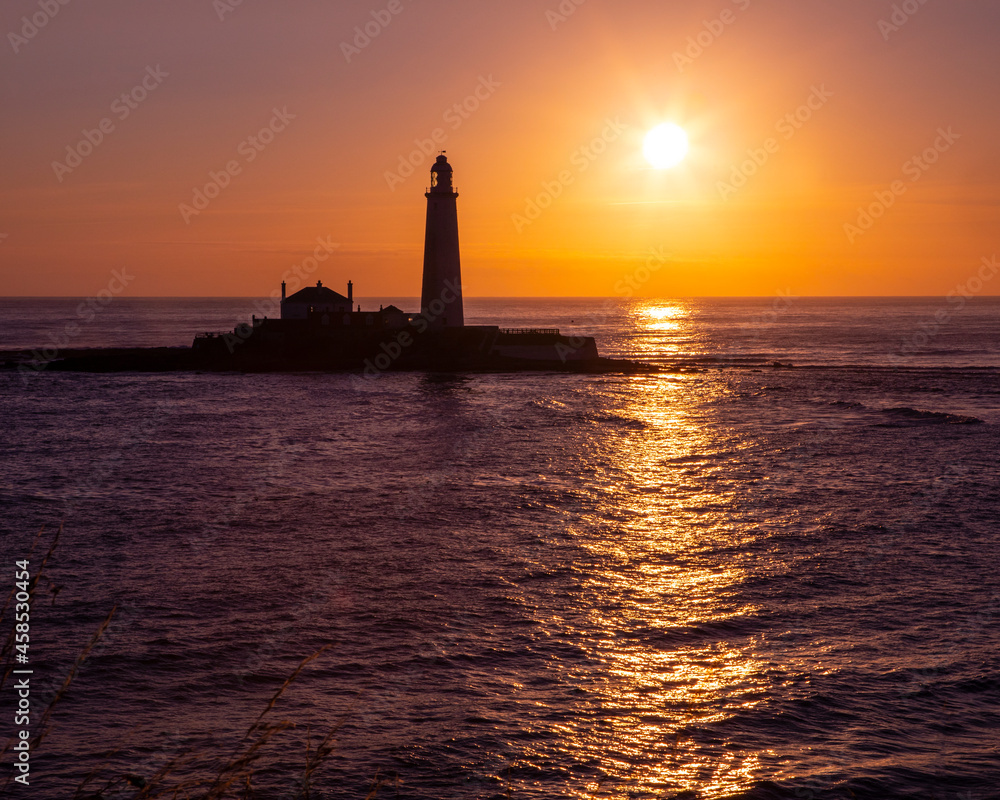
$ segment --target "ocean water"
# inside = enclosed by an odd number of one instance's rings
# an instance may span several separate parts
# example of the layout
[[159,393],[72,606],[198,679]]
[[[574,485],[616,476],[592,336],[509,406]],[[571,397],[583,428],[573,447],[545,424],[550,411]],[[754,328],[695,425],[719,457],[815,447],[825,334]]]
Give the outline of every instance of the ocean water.
[[[302,659],[322,648],[264,717],[295,724],[272,739],[252,778],[260,798],[294,798],[309,748],[334,728],[332,752],[313,775],[313,798],[363,798],[381,780],[378,798],[925,798],[1000,799],[1000,379],[1000,300],[742,299],[736,300],[468,300],[468,320],[595,334],[603,355],[641,359],[670,369],[643,375],[393,373],[369,379],[337,374],[0,374],[2,562],[7,583],[44,525],[34,565],[60,525],[64,528],[31,612],[32,713],[35,723],[100,623],[117,604],[117,613],[52,714],[50,733],[32,758],[31,795],[67,799],[91,771],[100,770],[90,792],[125,772],[148,779],[170,764],[179,780],[199,771],[197,758],[228,757]],[[79,300],[0,300],[0,349],[189,343],[195,332],[226,329],[254,313],[252,299],[116,300],[66,340]],[[7,710],[0,720],[0,742],[16,732]],[[103,797],[134,797],[119,778]]]

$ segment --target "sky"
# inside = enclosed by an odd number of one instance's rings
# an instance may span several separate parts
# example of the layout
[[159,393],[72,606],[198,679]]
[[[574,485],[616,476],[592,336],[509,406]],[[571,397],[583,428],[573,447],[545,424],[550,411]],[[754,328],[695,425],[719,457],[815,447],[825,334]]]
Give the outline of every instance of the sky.
[[[999,253],[1000,150],[997,146],[1000,6],[995,0],[670,0],[373,0],[100,0],[5,0],[0,11],[0,296],[90,296],[110,286],[132,296],[264,296],[293,271],[339,289],[352,279],[357,297],[419,296],[426,190],[434,157],[444,149],[455,171],[466,296],[601,296],[945,295],[957,289],[996,296],[1000,283],[984,265]],[[688,156],[673,169],[655,170],[641,154],[645,132],[665,121],[682,126],[691,142]]]

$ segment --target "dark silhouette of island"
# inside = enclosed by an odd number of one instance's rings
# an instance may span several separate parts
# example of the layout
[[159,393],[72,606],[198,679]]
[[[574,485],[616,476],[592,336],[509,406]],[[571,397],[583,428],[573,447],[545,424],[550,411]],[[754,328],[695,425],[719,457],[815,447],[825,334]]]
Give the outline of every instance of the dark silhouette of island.
[[[318,282],[286,296],[287,284],[281,283],[280,319],[254,317],[230,332],[199,334],[190,348],[115,348],[66,351],[46,365],[49,369],[87,371],[172,371],[176,370],[243,371],[361,371],[367,375],[399,370],[476,371],[560,370],[565,371],[632,371],[649,368],[633,362],[600,358],[593,336],[563,336],[557,328],[514,329],[493,325],[465,325],[464,317],[456,193],[452,168],[443,152],[432,165],[428,192],[420,312],[407,313],[393,305],[367,311],[354,304],[353,283],[348,281],[345,296]],[[4,362],[22,369],[39,369],[23,359]]]

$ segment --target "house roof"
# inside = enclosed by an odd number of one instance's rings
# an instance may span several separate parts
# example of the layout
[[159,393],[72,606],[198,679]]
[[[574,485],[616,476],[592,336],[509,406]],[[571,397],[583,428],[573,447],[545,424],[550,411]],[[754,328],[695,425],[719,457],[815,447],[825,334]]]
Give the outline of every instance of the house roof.
[[405,313],[400,309],[394,305],[390,304],[391,305],[385,307],[381,309],[382,312]]
[[326,287],[320,286],[311,286],[300,290],[286,298],[285,302],[289,302],[311,304],[332,303],[351,304],[348,298]]

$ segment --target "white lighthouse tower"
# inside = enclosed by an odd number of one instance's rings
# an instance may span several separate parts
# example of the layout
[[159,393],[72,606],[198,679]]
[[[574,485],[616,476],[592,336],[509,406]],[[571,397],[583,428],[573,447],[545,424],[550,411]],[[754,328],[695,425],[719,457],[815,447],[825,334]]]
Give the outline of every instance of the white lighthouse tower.
[[452,176],[453,171],[444,154],[438,156],[431,170],[431,188],[425,195],[427,199],[427,212],[421,302],[421,313],[428,321],[431,327],[464,327],[464,319],[456,200],[459,194],[453,189]]

